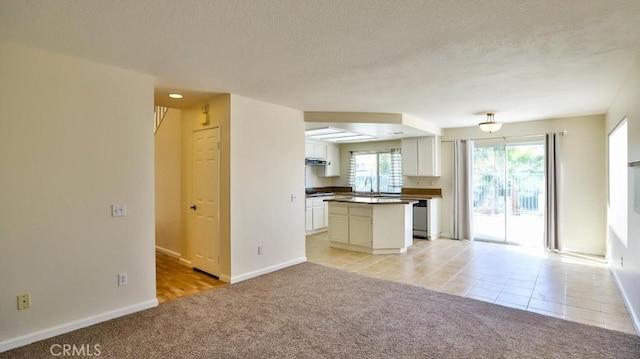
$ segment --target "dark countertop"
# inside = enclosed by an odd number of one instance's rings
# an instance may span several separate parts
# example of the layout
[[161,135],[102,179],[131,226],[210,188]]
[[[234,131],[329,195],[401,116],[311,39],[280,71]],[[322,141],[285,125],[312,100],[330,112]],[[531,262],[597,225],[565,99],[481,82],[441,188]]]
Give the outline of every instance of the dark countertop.
[[390,194],[386,193],[369,195],[368,193],[352,192],[350,187],[319,187],[317,188],[308,188],[313,193],[307,193],[306,198],[322,197],[326,196],[347,197],[378,198],[396,199],[406,201],[414,201],[433,199],[438,198],[442,198],[441,189],[406,188],[403,188],[401,194]]
[[347,193],[335,193],[336,196],[345,196],[368,197],[373,197],[393,198],[407,200],[414,200],[416,201],[421,200],[438,198],[442,198],[442,195],[420,194],[392,194],[386,193],[369,195],[368,193],[349,192]]
[[432,199],[438,199],[443,197],[440,195],[424,195],[408,194],[404,194],[400,196],[400,198],[407,199],[419,200]]
[[342,195],[332,199],[327,199],[323,201],[328,202],[354,203],[367,204],[412,204],[417,201],[409,199],[404,199],[399,196],[395,197],[389,196],[382,196],[384,197],[376,196],[342,196]]
[[333,196],[336,194],[332,192],[315,192],[317,193],[307,194],[306,193],[306,198],[320,197]]

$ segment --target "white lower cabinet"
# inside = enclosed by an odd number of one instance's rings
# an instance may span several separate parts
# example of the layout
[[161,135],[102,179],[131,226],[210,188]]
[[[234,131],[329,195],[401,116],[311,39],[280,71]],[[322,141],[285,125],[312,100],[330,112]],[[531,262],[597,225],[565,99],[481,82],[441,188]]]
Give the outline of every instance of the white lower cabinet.
[[325,214],[324,207],[322,204],[319,206],[314,206],[312,209],[313,220],[312,229],[315,230],[326,227]]
[[306,214],[305,227],[306,231],[310,231],[313,230],[313,209],[311,208],[306,208]]
[[324,227],[328,227],[329,223],[329,215],[328,206],[328,202],[324,202],[323,206],[325,215],[324,218]]
[[349,242],[354,245],[371,246],[372,238],[372,212],[371,208],[349,208]]
[[328,235],[331,241],[347,244],[349,243],[349,219],[348,215],[329,213],[329,231]]
[[404,253],[407,247],[412,244],[412,204],[405,204],[390,205],[386,204],[378,205],[368,205],[339,202],[329,202],[329,240],[332,247],[374,254]]
[[323,200],[333,198],[333,196],[325,196],[321,197],[306,198],[306,207],[305,228],[308,234],[322,231],[327,229],[329,222],[328,203]]

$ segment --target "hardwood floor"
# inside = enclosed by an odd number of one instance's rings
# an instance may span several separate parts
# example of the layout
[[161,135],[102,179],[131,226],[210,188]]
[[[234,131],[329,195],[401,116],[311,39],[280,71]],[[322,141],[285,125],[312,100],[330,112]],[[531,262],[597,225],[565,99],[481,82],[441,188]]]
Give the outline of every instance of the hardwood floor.
[[210,290],[225,285],[226,283],[217,279],[212,276],[180,264],[178,259],[163,253],[156,251],[156,285],[157,297],[160,304],[177,299]]

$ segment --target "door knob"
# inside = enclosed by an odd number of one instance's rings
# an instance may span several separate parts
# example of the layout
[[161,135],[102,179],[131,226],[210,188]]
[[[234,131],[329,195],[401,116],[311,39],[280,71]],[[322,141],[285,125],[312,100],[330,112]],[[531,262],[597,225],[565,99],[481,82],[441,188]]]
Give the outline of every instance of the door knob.
[[195,210],[197,209],[197,206],[196,205],[192,205],[190,208],[190,209]]

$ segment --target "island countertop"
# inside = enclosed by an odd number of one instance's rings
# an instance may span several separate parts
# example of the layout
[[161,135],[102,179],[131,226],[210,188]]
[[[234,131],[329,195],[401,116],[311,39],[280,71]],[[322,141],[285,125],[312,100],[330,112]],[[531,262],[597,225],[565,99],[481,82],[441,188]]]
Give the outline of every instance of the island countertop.
[[324,202],[337,202],[350,203],[373,204],[412,204],[418,202],[415,200],[398,197],[374,196],[339,196],[331,199],[325,199]]
[[412,213],[412,205],[414,201],[391,197],[363,196],[341,196],[335,199],[327,199],[329,220],[328,225],[328,236],[331,247],[336,248],[361,252],[371,254],[381,254],[404,253],[413,242],[412,229],[413,218]]

